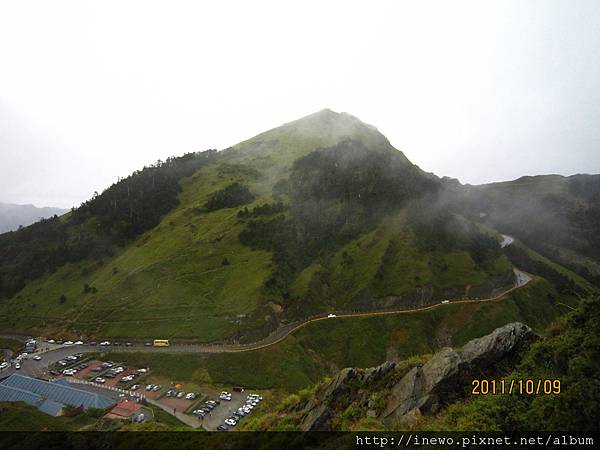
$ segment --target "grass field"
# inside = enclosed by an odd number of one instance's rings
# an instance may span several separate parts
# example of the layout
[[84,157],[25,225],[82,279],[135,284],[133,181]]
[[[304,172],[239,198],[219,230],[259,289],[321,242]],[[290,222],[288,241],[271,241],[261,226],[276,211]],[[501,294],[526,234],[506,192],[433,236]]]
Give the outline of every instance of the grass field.
[[0,403],[0,431],[75,431],[92,424],[98,420],[85,414],[74,417],[63,417],[65,416],[53,417],[41,412],[32,406],[20,402],[18,403]]
[[[317,148],[336,144],[343,137],[360,137],[375,146],[390,146],[382,135],[348,115],[330,125],[322,121],[337,116],[328,110],[318,114],[269,131],[236,146],[237,152],[231,157],[203,167],[191,176],[181,181],[180,205],[164,217],[158,226],[142,235],[126,247],[118,250],[114,256],[101,261],[85,260],[77,264],[66,264],[54,273],[32,281],[14,297],[3,302],[0,314],[6,332],[51,334],[64,337],[83,334],[100,338],[150,338],[158,335],[167,338],[192,338],[202,341],[219,340],[234,333],[236,316],[250,313],[264,301],[262,286],[272,271],[272,256],[269,252],[252,250],[239,242],[238,236],[243,226],[237,219],[238,208],[227,208],[208,213],[202,209],[212,193],[234,182],[247,185],[256,198],[255,205],[271,201],[272,187],[289,169],[294,160]],[[84,293],[84,284],[96,287],[97,293]],[[222,264],[225,257],[230,264]]]
[[545,281],[537,281],[500,301],[487,303],[446,305],[429,311],[403,315],[329,320],[310,324],[280,343],[265,349],[250,352],[214,354],[123,353],[111,354],[111,358],[121,360],[136,366],[150,366],[154,374],[175,381],[230,386],[240,384],[249,388],[266,389],[283,389],[290,392],[295,392],[344,367],[368,367],[378,365],[388,359],[403,359],[416,355],[431,353],[446,345],[461,346],[469,340],[484,335],[509,322],[522,321],[541,332],[557,317],[567,311],[565,307],[556,304],[556,293]]
[[[384,136],[350,116],[324,111],[266,132],[236,146],[230,155],[203,167],[181,182],[180,205],[162,218],[160,224],[108,258],[65,265],[53,273],[30,282],[14,298],[3,300],[0,315],[4,333],[45,335],[57,338],[120,339],[191,339],[202,342],[225,340],[241,329],[251,335],[260,333],[267,313],[251,315],[271,299],[263,287],[276,268],[269,251],[254,250],[241,244],[238,237],[244,226],[236,215],[241,207],[206,212],[204,206],[213,193],[236,181],[247,186],[256,198],[247,208],[273,201],[272,186],[286,175],[295,160],[318,148],[333,145],[346,138],[359,138],[375,152],[395,151]],[[404,211],[386,218],[375,229],[356,238],[333,254],[323,255],[298,275],[291,287],[293,298],[304,299],[323,272],[327,277],[321,284],[327,292],[327,308],[351,309],[357,298],[379,299],[428,290],[460,292],[481,284],[493,276],[510,273],[511,267],[506,258],[500,257],[484,268],[478,266],[466,251],[420,251],[414,231],[409,225]],[[394,339],[401,339],[402,333],[412,334],[417,351],[428,347],[411,326],[409,319],[400,319]],[[341,348],[327,364],[340,366],[339,354],[346,354],[350,361],[358,350]],[[293,386],[298,386],[310,379],[316,370],[299,371]],[[371,354],[371,361],[379,360],[387,345],[382,345]],[[392,258],[384,261],[387,250],[395,244],[397,250]],[[313,349],[300,332],[298,345]],[[352,326],[370,336],[368,326]],[[85,294],[85,284],[95,288],[98,292]],[[331,336],[333,344],[339,338]]]
[[10,350],[14,353],[16,352],[23,347],[23,343],[20,341],[15,339],[5,338],[1,338],[0,336],[0,349],[6,349]]

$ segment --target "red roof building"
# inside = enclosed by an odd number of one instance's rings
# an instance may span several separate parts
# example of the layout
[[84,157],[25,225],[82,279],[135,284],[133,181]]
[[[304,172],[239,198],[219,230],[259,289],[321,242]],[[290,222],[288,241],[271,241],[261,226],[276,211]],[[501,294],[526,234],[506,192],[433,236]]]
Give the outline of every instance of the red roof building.
[[131,402],[124,400],[115,405],[105,417],[108,418],[113,419],[130,420],[135,417],[140,413],[141,407],[140,403]]

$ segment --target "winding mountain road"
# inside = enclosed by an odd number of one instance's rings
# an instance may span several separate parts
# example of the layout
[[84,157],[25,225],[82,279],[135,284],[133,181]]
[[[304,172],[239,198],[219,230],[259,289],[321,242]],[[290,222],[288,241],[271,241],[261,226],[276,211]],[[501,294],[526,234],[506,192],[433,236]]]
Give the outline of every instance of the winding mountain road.
[[[42,376],[47,375],[48,366],[72,353],[109,352],[170,352],[193,353],[234,353],[255,351],[269,347],[282,341],[298,330],[312,323],[327,320],[340,320],[350,318],[383,316],[387,315],[410,314],[446,307],[450,304],[484,303],[500,300],[512,292],[525,286],[534,279],[531,275],[518,269],[514,268],[515,280],[514,286],[492,297],[483,299],[460,299],[450,300],[421,307],[369,312],[358,312],[338,313],[333,316],[325,314],[282,326],[265,338],[257,342],[246,344],[174,344],[169,347],[158,348],[135,344],[129,347],[103,347],[84,345],[73,346],[42,344],[38,354],[42,355],[42,361],[24,360],[21,364],[21,373],[33,376]],[[509,245],[514,242],[514,238],[503,235],[502,247]],[[3,371],[0,376],[16,370],[12,367]],[[17,336],[6,336],[13,338]]]

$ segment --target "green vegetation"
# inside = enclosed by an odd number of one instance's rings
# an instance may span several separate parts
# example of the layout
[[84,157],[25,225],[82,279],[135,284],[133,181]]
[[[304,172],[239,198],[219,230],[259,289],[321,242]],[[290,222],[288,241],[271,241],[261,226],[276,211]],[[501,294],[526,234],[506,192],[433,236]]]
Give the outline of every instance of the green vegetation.
[[79,430],[96,422],[97,418],[90,414],[86,413],[73,417],[64,417],[66,416],[53,417],[41,412],[34,407],[24,403],[0,403],[0,431],[72,431]]
[[253,248],[273,251],[276,270],[266,284],[270,295],[279,301],[283,300],[292,311],[292,315],[298,317],[311,312],[311,304],[301,303],[293,300],[286,302],[290,297],[290,286],[298,274],[318,257],[323,257],[334,252],[352,239],[375,228],[383,216],[397,210],[410,199],[435,190],[437,184],[408,162],[402,154],[388,147],[369,148],[360,140],[344,140],[335,146],[314,151],[294,162],[285,190],[290,202],[288,218],[282,215],[268,221],[256,220],[249,222],[247,227],[240,235],[241,242]]
[[[65,265],[52,274],[31,282],[14,298],[3,301],[0,311],[7,330],[24,331],[45,330],[45,334],[53,333],[68,335],[82,331],[89,336],[144,338],[162,337],[171,338],[195,338],[206,342],[234,334],[237,325],[231,317],[253,311],[260,302],[262,284],[270,272],[270,256],[268,252],[254,251],[242,245],[236,238],[243,225],[238,224],[235,211],[225,209],[199,215],[195,210],[205,203],[215,188],[228,185],[236,177],[242,181],[244,176],[239,172],[220,179],[219,166],[207,165],[193,176],[182,181],[183,191],[180,195],[181,206],[166,215],[161,224],[121,250],[110,260],[86,260]],[[83,294],[84,282],[97,289],[97,293]],[[201,182],[205,177],[214,180],[215,184]],[[225,256],[230,264],[221,264]],[[59,302],[63,294],[67,301]]]
[[480,396],[473,400],[459,403],[451,406],[436,418],[421,425],[429,430],[494,430],[509,433],[513,431],[570,430],[584,432],[596,432],[600,410],[600,298],[582,301],[578,309],[556,324],[548,338],[533,345],[526,353],[520,366],[506,380],[543,379],[559,379],[561,384],[560,395],[510,395]]
[[225,208],[230,208],[251,203],[255,198],[246,186],[242,185],[239,183],[235,182],[222,189],[215,192],[206,203],[205,207],[209,211],[213,211]]
[[511,261],[520,268],[529,272],[542,276],[553,283],[556,287],[559,293],[572,294],[585,294],[586,290],[584,289],[570,277],[553,268],[551,265],[539,259],[532,258],[526,250],[517,245],[511,245],[504,250]]
[[344,367],[369,367],[378,365],[390,358],[405,359],[415,355],[431,353],[445,345],[459,346],[476,337],[480,337],[509,322],[522,321],[541,331],[566,310],[564,306],[556,304],[557,293],[548,283],[540,281],[513,293],[505,299],[486,303],[452,304],[417,313],[361,318],[341,318],[316,322],[308,325],[283,341],[268,348],[249,352],[210,354],[153,353],[110,353],[110,358],[140,367],[151,366],[154,375],[181,382],[193,382],[197,384],[238,385],[261,389],[279,389],[295,392]]
[[[598,201],[600,189],[600,175],[577,175],[569,177],[554,175],[546,176],[524,177],[510,182],[496,183],[471,188],[464,192],[458,192],[457,201],[469,217],[478,217],[482,213],[486,214],[482,221],[494,228],[517,237],[529,247],[546,256],[553,256],[567,252],[582,255],[596,261],[600,260],[600,235],[598,231],[600,220],[600,205]],[[585,266],[578,264],[580,273],[593,282],[597,281],[594,276]]]
[[150,407],[154,414],[154,420],[143,424],[133,424],[125,422],[103,419],[105,411],[91,409],[83,413],[72,417],[62,416],[54,417],[46,414],[27,404],[19,402],[15,403],[0,403],[0,431],[134,431],[172,431],[183,430],[188,431],[192,429],[158,407]]
[[[379,133],[351,116],[325,111],[270,131],[221,153],[191,154],[149,167],[119,182],[68,215],[0,238],[0,249],[7,244],[11,250],[3,254],[23,253],[25,266],[35,257],[38,271],[21,271],[19,263],[6,271],[0,266],[0,276],[26,275],[27,283],[0,282],[14,296],[0,300],[0,315],[5,331],[66,337],[85,335],[92,339],[151,338],[187,339],[205,342],[237,338],[248,341],[264,336],[282,319],[300,318],[333,308],[378,307],[371,299],[412,293],[429,286],[460,291],[485,282],[489,277],[511,271],[501,258],[489,258],[490,264],[480,264],[468,251],[421,250],[418,233],[412,232],[406,218],[396,222],[389,214],[399,214],[408,200],[434,190],[439,182],[412,164]],[[50,264],[45,256],[28,251],[24,246],[44,252],[46,247],[61,257]],[[397,251],[381,261],[392,240]],[[70,247],[87,249],[66,258]],[[278,304],[283,310],[275,315],[268,304]]]
[[[537,323],[542,326],[546,336],[522,352],[520,365],[504,379],[508,384],[512,380],[561,380],[560,394],[547,395],[503,394],[472,397],[454,403],[434,417],[423,417],[408,426],[413,430],[438,431],[500,431],[504,433],[567,430],[593,433],[597,428],[597,418],[600,411],[600,298],[583,300],[574,311],[559,317],[550,315],[540,317]],[[330,379],[325,379],[283,399],[269,412],[253,419],[243,428],[253,430],[299,430],[304,408],[309,403],[326,402],[331,414],[331,426],[338,431],[383,430],[389,429],[380,420],[367,417],[367,409],[377,414],[386,408],[388,395],[386,389],[405,375],[416,365],[423,365],[431,355],[409,357],[400,362],[389,375],[366,388],[350,381],[336,398],[327,395]],[[526,296],[515,298],[512,306],[521,309],[522,318],[532,318],[531,314],[545,309],[541,303],[531,305],[531,301],[543,293],[543,286],[539,286]],[[481,324],[495,316],[488,311],[478,310],[486,315],[471,322]],[[458,347],[471,340],[472,336],[462,335],[454,338]],[[467,333],[480,334],[474,328]],[[501,320],[502,313],[495,320]]]
[[23,348],[23,343],[15,339],[7,338],[0,337],[0,349],[6,349],[10,350],[14,353],[15,353],[22,348]]
[[67,262],[76,262],[88,258],[99,259],[113,256],[115,246],[125,242],[158,224],[161,217],[178,204],[177,196],[181,188],[178,183],[181,178],[191,174],[200,167],[215,160],[218,156],[215,151],[192,153],[176,158],[168,158],[166,162],[159,161],[154,165],[145,168],[114,184],[100,195],[95,193],[94,197],[62,218],[55,217],[40,221],[30,226],[0,236],[0,298],[9,297],[21,290],[26,282],[55,271]]
[[[455,187],[462,202],[446,200],[445,182],[416,168],[375,129],[348,115],[324,111],[261,134],[226,151],[193,154],[171,159],[133,174],[68,214],[0,237],[0,318],[5,332],[40,334],[55,337],[85,337],[96,340],[165,338],[201,342],[253,341],[267,334],[281,323],[328,311],[372,310],[429,304],[446,298],[479,297],[512,283],[512,264],[494,239],[497,222],[479,217],[486,200],[505,205],[492,194],[483,201],[468,188]],[[310,325],[279,345],[256,353],[192,356],[186,361],[171,361],[177,375],[189,380],[297,390],[346,365],[372,366],[390,357],[403,358],[478,336],[513,319],[542,327],[558,314],[571,293],[561,285],[562,296],[542,281],[500,302],[477,305],[452,305],[417,314],[328,321]],[[562,279],[543,273],[554,284]],[[554,264],[553,269],[562,275],[564,268]]]

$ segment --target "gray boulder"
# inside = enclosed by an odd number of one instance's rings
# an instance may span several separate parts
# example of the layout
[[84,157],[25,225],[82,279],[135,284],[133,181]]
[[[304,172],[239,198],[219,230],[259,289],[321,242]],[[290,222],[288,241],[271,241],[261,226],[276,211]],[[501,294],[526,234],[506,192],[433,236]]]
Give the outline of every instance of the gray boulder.
[[368,409],[368,416],[373,417],[375,413],[371,399],[374,391],[385,391],[386,405],[378,418],[389,424],[399,427],[410,425],[423,416],[434,414],[449,403],[465,396],[474,377],[498,375],[508,371],[515,366],[521,350],[540,337],[527,326],[521,323],[511,323],[495,330],[487,336],[470,341],[458,351],[448,347],[442,349],[423,365],[414,367],[399,380],[394,376],[396,363],[388,361],[379,366],[363,370],[350,368],[345,368],[325,387],[306,403],[296,406],[292,411],[301,415],[300,428],[304,430],[332,430],[331,423],[336,414],[341,412],[351,405],[357,405]]
[[416,409],[420,415],[433,415],[442,407],[462,397],[474,378],[484,375],[491,375],[504,372],[513,367],[520,351],[539,337],[531,328],[521,323],[511,323],[495,330],[488,335],[468,342],[458,353],[450,348],[443,348],[421,367],[415,367],[392,389],[390,397],[381,418],[388,422],[403,422],[404,416],[417,414]]

